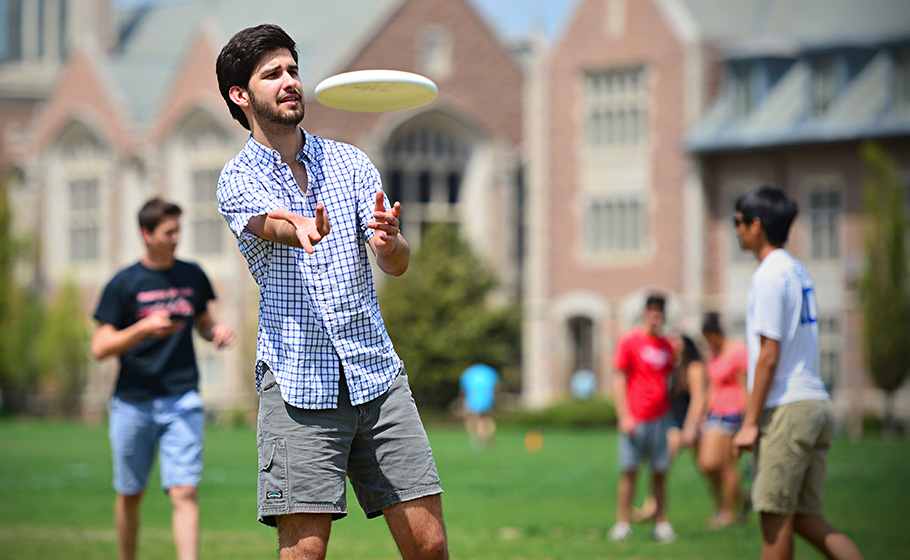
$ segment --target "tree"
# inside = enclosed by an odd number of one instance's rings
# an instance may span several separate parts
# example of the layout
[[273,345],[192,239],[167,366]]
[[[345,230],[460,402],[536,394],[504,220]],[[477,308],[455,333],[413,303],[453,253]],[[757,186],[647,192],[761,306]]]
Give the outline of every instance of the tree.
[[45,314],[46,318],[38,338],[35,342],[38,351],[41,380],[49,389],[56,410],[68,417],[77,416],[80,411],[81,398],[84,391],[88,368],[88,351],[90,343],[90,328],[87,315],[82,308],[82,299],[77,288],[71,283],[65,283],[55,297],[48,302]]
[[39,374],[39,358],[35,343],[43,321],[43,309],[40,301],[33,292],[24,288],[17,283],[15,277],[16,263],[27,256],[28,244],[13,236],[11,213],[8,196],[9,178],[9,174],[0,180],[0,333],[4,333],[0,340],[0,388],[2,392],[2,411],[16,413],[25,411],[28,396],[36,387]]
[[0,334],[0,388],[2,392],[2,410],[13,414],[33,412],[34,396],[47,397],[53,409],[67,415],[77,414],[86,376],[89,330],[79,294],[74,286],[67,283],[53,299],[45,300],[34,285],[26,285],[16,274],[17,264],[35,258],[35,245],[14,235],[8,193],[8,179],[0,183]]
[[472,363],[484,362],[499,370],[505,381],[516,378],[520,356],[520,320],[517,306],[499,306],[489,303],[489,294],[496,284],[494,275],[459,236],[456,226],[449,224],[435,224],[426,227],[420,248],[413,257],[408,272],[401,277],[388,279],[381,295],[382,308],[386,326],[399,354],[404,360],[414,398],[422,405],[442,410],[458,397],[458,383],[461,372]]
[[886,393],[885,422],[886,433],[892,432],[894,420],[893,409],[894,393],[903,383],[910,372],[907,344],[910,339],[910,280],[906,242],[907,222],[902,190],[897,179],[894,162],[878,144],[870,143],[862,145],[862,155],[872,174],[863,188],[866,262],[860,286],[860,295],[863,314],[863,342],[865,362],[875,386]]

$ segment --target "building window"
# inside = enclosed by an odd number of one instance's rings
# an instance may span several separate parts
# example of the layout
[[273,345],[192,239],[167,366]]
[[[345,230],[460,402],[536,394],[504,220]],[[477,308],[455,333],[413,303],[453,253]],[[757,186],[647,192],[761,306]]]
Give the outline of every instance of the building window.
[[593,349],[594,333],[594,322],[588,317],[577,316],[569,319],[568,324],[569,335],[571,343],[572,359],[573,367],[572,372],[583,370],[594,370],[594,353]]
[[221,254],[223,250],[223,244],[224,222],[217,209],[216,192],[220,172],[220,168],[209,168],[207,169],[198,169],[192,172],[191,201],[193,252],[198,255],[214,255]]
[[22,0],[0,0],[0,25],[2,25],[2,32],[0,32],[0,61],[17,60],[22,57],[22,42],[23,38],[22,23]]
[[743,63],[734,66],[732,69],[732,84],[733,92],[732,107],[734,119],[739,121],[743,120],[749,116],[757,104],[757,85],[756,81],[757,77],[755,65]]
[[910,46],[896,50],[894,54],[893,69],[892,106],[894,111],[905,115],[910,113]]
[[644,70],[640,67],[627,69],[616,69],[586,73],[584,89],[585,101],[585,141],[588,146],[595,147],[618,145],[641,145],[646,139],[646,111],[647,101]]
[[462,180],[472,147],[472,138],[468,130],[460,123],[440,113],[428,113],[405,123],[391,136],[385,152],[385,167],[382,174],[385,179],[383,187],[391,204],[399,200],[407,210],[402,214],[402,229],[412,241],[418,241],[426,224],[439,222],[446,223],[456,223],[459,218],[458,210],[461,199]]
[[452,74],[452,61],[453,43],[452,34],[446,29],[436,26],[425,29],[419,36],[418,54],[419,58],[418,65],[422,73],[438,80],[445,80]]
[[812,117],[819,117],[824,116],[836,97],[838,88],[837,83],[836,60],[833,55],[818,56],[811,64],[810,101],[810,108]]
[[587,202],[584,212],[584,243],[586,251],[592,254],[605,255],[642,252],[646,247],[646,233],[643,202],[640,196],[628,196],[624,197],[607,197],[593,198]]
[[100,213],[101,208],[100,204],[99,181],[95,179],[79,179],[70,181],[68,186],[69,194],[69,234],[70,256],[71,261],[81,263],[97,261],[100,255],[99,244],[99,226],[101,222]]
[[819,351],[819,374],[830,394],[835,387],[839,378],[840,349],[843,345],[840,339],[840,325],[838,319],[833,317],[820,317],[818,321]]
[[809,211],[811,250],[811,258],[818,260],[837,259],[840,255],[839,231],[841,207],[840,192],[838,188],[813,189],[809,196]]

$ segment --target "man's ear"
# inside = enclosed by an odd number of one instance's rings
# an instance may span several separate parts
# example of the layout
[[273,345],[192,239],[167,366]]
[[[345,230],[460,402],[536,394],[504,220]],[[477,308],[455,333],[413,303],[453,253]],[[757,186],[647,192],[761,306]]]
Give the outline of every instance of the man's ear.
[[249,94],[247,90],[236,85],[229,88],[229,99],[241,108],[249,107],[250,103],[249,98]]

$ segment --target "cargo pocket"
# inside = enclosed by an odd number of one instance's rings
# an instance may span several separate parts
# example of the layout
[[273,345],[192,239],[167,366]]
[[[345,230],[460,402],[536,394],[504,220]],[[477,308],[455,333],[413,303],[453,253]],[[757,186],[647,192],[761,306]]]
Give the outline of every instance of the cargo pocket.
[[287,454],[286,443],[283,438],[272,438],[262,442],[259,462],[258,486],[260,510],[273,515],[287,513],[289,509],[288,482],[287,477]]

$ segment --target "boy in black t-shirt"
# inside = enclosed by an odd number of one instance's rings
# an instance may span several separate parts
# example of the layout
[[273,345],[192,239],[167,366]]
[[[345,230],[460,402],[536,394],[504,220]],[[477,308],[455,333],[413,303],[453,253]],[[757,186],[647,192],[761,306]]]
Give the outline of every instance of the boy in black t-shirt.
[[120,356],[120,370],[110,405],[110,435],[114,468],[115,514],[121,558],[135,558],[138,539],[139,508],[157,447],[160,455],[162,484],[173,505],[173,530],[178,559],[198,557],[199,513],[196,489],[201,476],[204,416],[198,390],[198,373],[192,341],[192,329],[219,348],[233,344],[236,336],[230,327],[215,323],[206,307],[214,295],[209,280],[198,265],[175,259],[175,250],[179,241],[181,208],[156,197],[146,203],[139,213],[140,232],[147,249],[140,261],[116,274],[105,289],[94,316],[98,323],[92,342],[92,353],[99,360],[112,355]]

